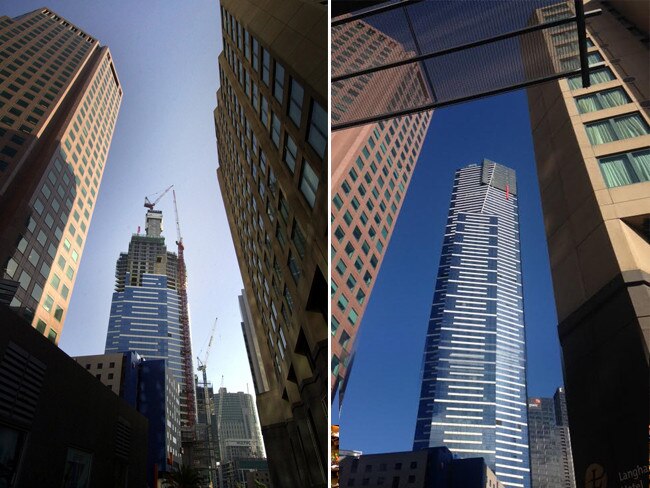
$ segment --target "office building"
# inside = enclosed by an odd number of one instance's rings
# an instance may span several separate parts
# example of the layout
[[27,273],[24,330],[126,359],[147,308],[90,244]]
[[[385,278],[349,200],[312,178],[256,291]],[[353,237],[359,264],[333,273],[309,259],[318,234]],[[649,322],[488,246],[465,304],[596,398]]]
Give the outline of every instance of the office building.
[[163,235],[163,217],[160,211],[149,209],[146,215],[145,234],[132,234],[128,253],[121,253],[117,261],[115,290],[113,294],[105,350],[106,354],[133,351],[150,360],[159,359],[164,360],[181,389],[181,413],[184,426],[193,425],[197,414],[193,403],[188,402],[188,395],[194,397],[194,383],[186,384],[186,367],[184,350],[189,342],[181,324],[182,312],[180,290],[182,285],[179,276],[179,259],[176,253],[168,252]]
[[518,200],[517,184],[514,170],[486,159],[482,163],[469,165],[456,171],[426,338],[423,364],[421,393],[414,439],[414,450],[430,447],[445,446],[460,457],[483,457],[504,486],[530,488],[529,455],[527,417],[525,332],[523,316],[522,281],[520,260]]
[[[650,393],[648,389],[650,328],[650,140],[648,105],[650,98],[650,66],[648,62],[648,23],[650,8],[647,2],[615,1],[608,2],[586,1],[585,10],[602,9],[601,15],[586,19],[587,50],[592,66],[590,87],[583,88],[579,76],[528,88],[529,109],[557,312],[577,487],[605,477],[615,484],[620,474],[648,464],[648,436]],[[559,29],[545,38],[549,57],[555,50],[565,53],[566,62],[575,62],[578,40]],[[573,15],[573,2],[538,11],[536,20],[548,15]]]
[[228,393],[226,388],[221,387],[214,397],[214,414],[218,436],[220,458],[222,462],[230,461],[236,458],[264,458],[265,454],[259,424],[257,419],[255,403],[251,395],[242,392]]
[[135,487],[145,486],[148,448],[147,419],[128,402],[86,371],[85,366],[77,363],[33,328],[31,322],[6,306],[0,306],[0,428],[0,485],[17,487],[68,486],[84,486],[96,488]]
[[242,290],[242,294],[238,297],[242,320],[241,325],[248,358],[255,390],[258,393],[268,391],[269,387],[267,374],[262,357],[259,339],[256,332],[250,309],[247,302],[244,290]]
[[[332,359],[330,383],[333,401],[337,390],[341,404],[348,375],[352,365],[355,340],[366,308],[422,147],[431,118],[431,111],[339,131],[332,133],[332,240],[331,329]],[[340,114],[357,111],[360,107],[375,106],[396,107],[404,97],[416,97],[427,90],[423,85],[423,75],[419,67],[414,66],[396,76],[394,72],[384,76],[381,82],[371,77],[362,77],[356,84],[342,87],[332,85],[332,122],[336,122]],[[359,63],[381,63],[407,55],[400,44],[363,21],[356,21],[333,31],[333,49],[332,68],[336,73]],[[381,93],[372,83],[382,86]]]
[[268,464],[266,459],[256,458],[236,458],[231,461],[224,462],[222,468],[219,488],[259,488],[261,482],[265,488],[273,488],[268,469]]
[[89,373],[123,399],[147,419],[148,423],[146,476],[150,486],[157,486],[156,480],[161,478],[163,473],[172,471],[181,464],[180,392],[179,386],[164,360],[147,360],[135,352],[131,352],[73,357],[75,361]]
[[494,473],[481,457],[458,459],[445,446],[414,451],[362,455],[342,458],[340,464],[340,487],[357,486],[407,488],[505,488],[498,480]]
[[99,41],[48,9],[43,8],[15,18],[0,15],[0,209],[0,287],[3,291],[3,301],[21,309],[23,314],[37,330],[58,344],[87,237],[123,92],[108,47],[99,45]]
[[274,486],[295,487],[323,486],[327,483],[328,443],[327,399],[328,339],[327,327],[328,235],[327,99],[328,95],[328,17],[326,4],[305,0],[222,0],[221,5],[223,51],[219,57],[220,86],[214,114],[219,162],[217,175],[243,280],[246,300],[259,351],[251,355],[263,367],[268,383],[256,381],[256,396],[261,426],[269,459],[269,469]]
[[564,390],[561,386],[556,392],[553,398],[529,398],[528,403],[528,422],[529,431],[532,483],[535,488],[576,488],[571,447],[570,435],[566,415],[566,404]]

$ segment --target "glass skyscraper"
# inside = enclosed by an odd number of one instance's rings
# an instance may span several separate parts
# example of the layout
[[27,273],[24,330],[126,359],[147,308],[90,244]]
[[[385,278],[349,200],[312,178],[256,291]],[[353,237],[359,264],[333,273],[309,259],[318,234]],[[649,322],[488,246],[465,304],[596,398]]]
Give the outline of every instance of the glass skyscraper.
[[421,394],[414,440],[414,450],[444,445],[460,457],[482,456],[505,486],[530,488],[530,463],[528,443],[526,381],[526,361],[516,176],[514,170],[485,159],[481,164],[472,164],[456,171],[444,240],[425,345]]

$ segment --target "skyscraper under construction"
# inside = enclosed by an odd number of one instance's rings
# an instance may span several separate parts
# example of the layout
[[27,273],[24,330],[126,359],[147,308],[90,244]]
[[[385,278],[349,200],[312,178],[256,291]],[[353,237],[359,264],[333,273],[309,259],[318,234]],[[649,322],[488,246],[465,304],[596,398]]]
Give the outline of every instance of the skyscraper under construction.
[[[195,397],[186,299],[183,297],[185,285],[182,256],[168,251],[163,237],[162,212],[151,208],[146,213],[145,234],[133,234],[128,252],[120,254],[117,261],[115,290],[112,300],[105,351],[107,353],[134,351],[148,359],[165,359],[175,379],[181,387],[181,420],[184,427],[194,426],[196,416]],[[188,369],[191,375],[192,381],[186,381]]]

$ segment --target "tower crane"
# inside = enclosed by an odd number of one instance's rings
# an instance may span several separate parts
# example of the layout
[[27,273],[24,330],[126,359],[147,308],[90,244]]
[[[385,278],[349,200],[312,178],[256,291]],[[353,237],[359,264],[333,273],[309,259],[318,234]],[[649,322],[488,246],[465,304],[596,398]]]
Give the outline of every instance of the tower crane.
[[209,339],[205,352],[204,358],[203,362],[199,357],[197,357],[198,365],[197,369],[203,373],[203,381],[204,385],[207,385],[207,376],[206,372],[207,364],[215,332],[217,323],[218,317],[216,317],[214,322]]
[[163,196],[169,192],[169,190],[173,188],[173,185],[171,185],[163,191],[161,192],[155,193],[151,195],[152,197],[157,194],[160,193],[160,194],[152,203],[150,200],[147,196],[145,196],[145,200],[144,207],[148,208],[149,210],[153,210],[156,204],[161,200]]

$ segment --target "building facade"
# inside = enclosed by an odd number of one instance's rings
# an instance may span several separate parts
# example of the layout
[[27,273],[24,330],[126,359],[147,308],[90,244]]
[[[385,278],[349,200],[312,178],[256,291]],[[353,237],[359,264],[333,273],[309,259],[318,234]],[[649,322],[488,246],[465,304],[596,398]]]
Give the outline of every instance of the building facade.
[[344,457],[340,463],[340,487],[358,486],[404,488],[502,488],[505,486],[498,482],[494,474],[481,457],[462,459],[455,458],[451,451],[445,447],[438,447],[409,452],[384,453]]
[[[332,216],[332,238],[331,329],[332,358],[330,383],[333,400],[337,391],[342,401],[349,370],[353,361],[353,350],[358,331],[422,147],[431,118],[431,111],[334,132],[332,136]],[[355,85],[342,87],[332,86],[332,123],[336,122],[344,113],[370,104],[383,106],[388,111],[401,103],[398,98],[426,92],[421,86],[424,77],[417,66],[392,78],[379,81],[370,77],[362,77]],[[347,67],[386,62],[406,55],[404,48],[396,41],[363,21],[357,21],[334,30],[332,42],[332,70],[342,72]],[[382,93],[372,87],[373,82],[383,87]]]
[[221,387],[214,397],[215,420],[218,437],[220,457],[221,462],[231,461],[236,458],[265,458],[264,446],[261,435],[259,423],[257,419],[255,403],[251,395],[242,392],[228,393],[226,388]]
[[[529,108],[558,320],[577,487],[607,478],[612,486],[624,486],[618,475],[648,464],[648,435],[650,394],[648,389],[650,333],[648,306],[650,298],[650,129],[647,102],[650,98],[650,67],[648,63],[648,20],[650,13],[647,2],[612,1],[608,2],[586,1],[585,10],[601,8],[602,14],[586,20],[588,55],[594,63],[590,87],[584,89],[578,77],[528,88]],[[547,51],[562,50],[567,53],[567,62],[576,57],[578,42],[559,31],[546,38]],[[573,2],[553,5],[555,12],[537,11],[538,18],[551,14],[569,16],[573,14]]]
[[6,306],[0,306],[0,462],[0,485],[9,487],[64,486],[84,486],[102,488],[122,488],[146,485],[146,475],[148,444],[147,419],[131,404],[120,397],[87,372],[84,365],[79,364],[33,329],[31,322]]
[[162,478],[162,473],[171,471],[181,463],[180,388],[171,371],[166,367],[165,360],[145,360],[137,352],[130,352],[76,357],[72,358],[89,373],[123,399],[147,419],[148,423],[147,448],[147,464],[146,468],[147,480],[150,486],[156,486],[156,480]]
[[8,298],[12,306],[19,307],[37,330],[57,344],[64,323],[95,205],[123,92],[109,50],[94,38],[45,7],[14,19],[4,16],[0,17],[0,206],[3,210],[0,214],[0,283],[15,283]]
[[456,171],[424,351],[421,394],[414,438],[414,450],[444,445],[460,457],[482,456],[504,486],[531,488],[530,479],[527,415],[525,335],[519,238],[519,221],[516,178],[514,170],[485,159],[481,164],[473,164]]
[[576,488],[568,420],[566,416],[566,403],[564,390],[561,386],[556,392],[553,398],[530,398],[528,402],[528,412],[531,465],[531,477],[534,488]]
[[128,253],[121,253],[117,261],[115,290],[113,294],[105,350],[106,354],[133,351],[150,360],[159,359],[164,360],[181,388],[181,400],[183,421],[184,425],[189,424],[191,416],[196,417],[196,410],[188,408],[187,397],[188,386],[194,392],[194,383],[186,386],[184,365],[182,356],[183,342],[183,334],[180,318],[181,313],[180,282],[178,275],[178,258],[176,254],[168,251],[162,233],[162,212],[150,209],[146,215],[145,235],[134,234],[131,239]]
[[221,4],[223,51],[219,57],[220,86],[214,113],[219,161],[217,174],[244,285],[246,299],[259,350],[256,360],[263,366],[268,382],[267,387],[257,382],[256,398],[262,430],[269,457],[270,474],[275,486],[298,487],[324,486],[327,482],[328,447],[327,394],[328,338],[327,285],[329,273],[327,263],[327,169],[328,23],[327,8],[323,3],[304,0],[245,1],[223,0]]

